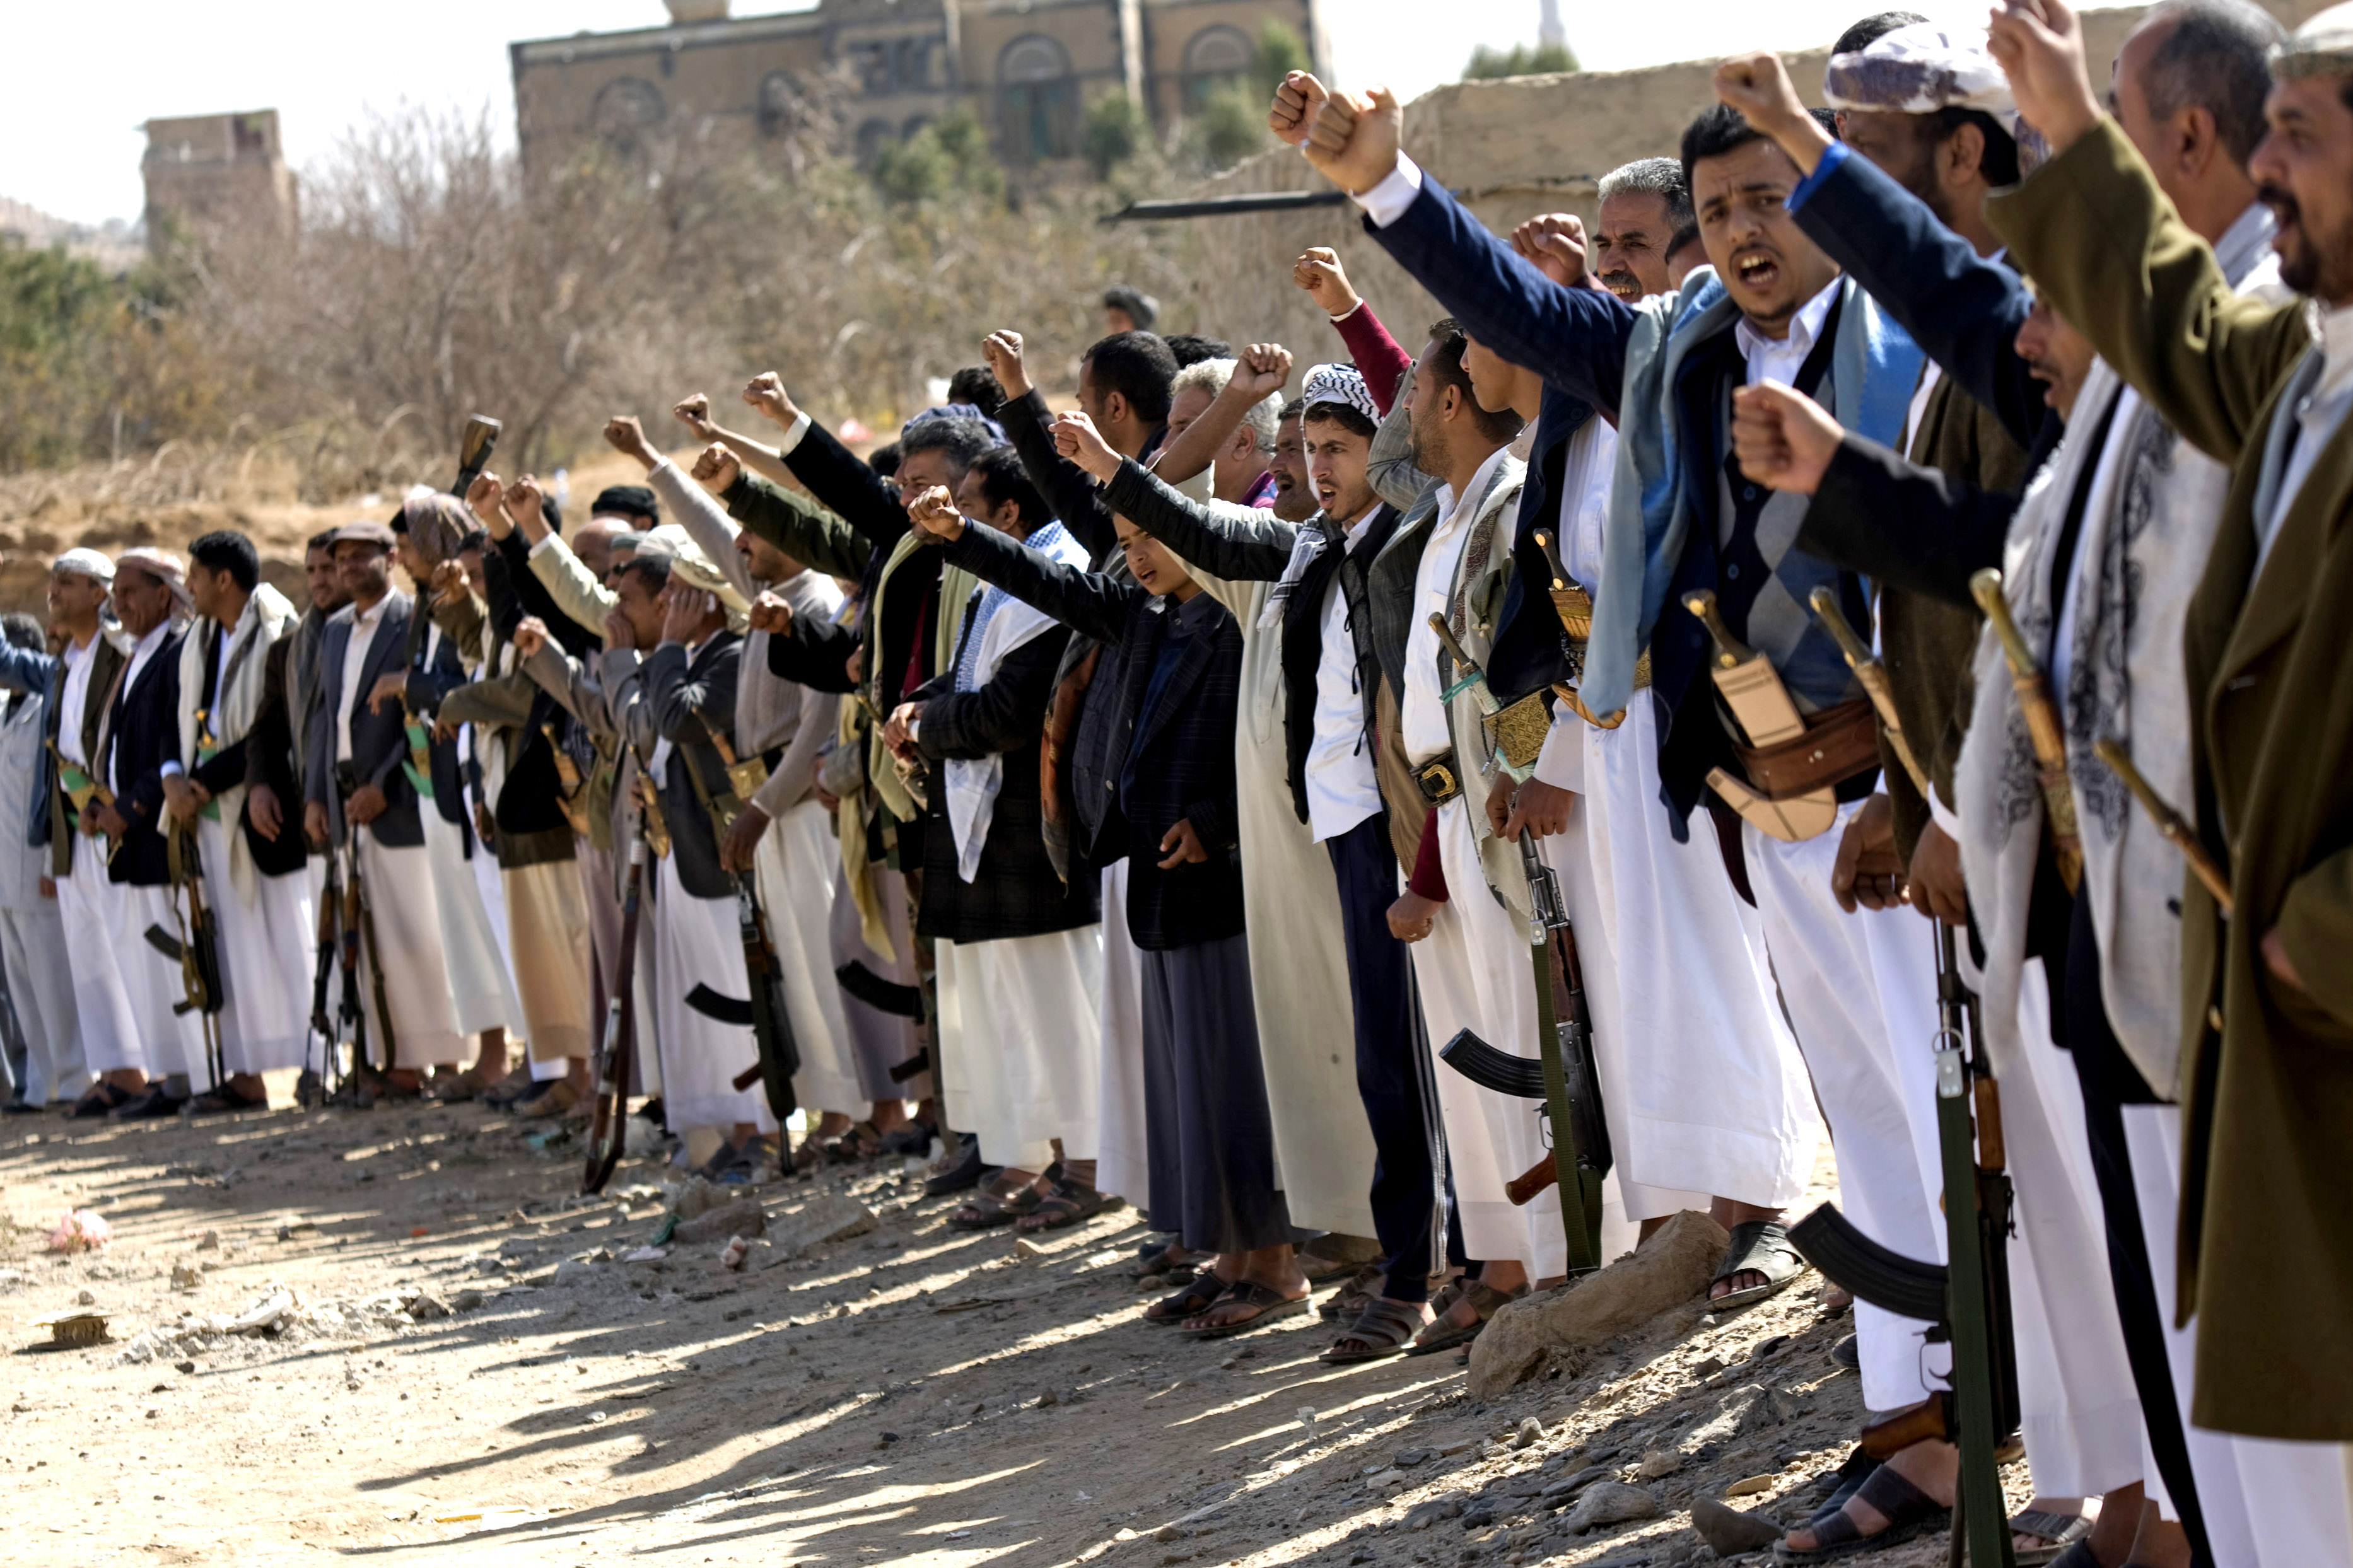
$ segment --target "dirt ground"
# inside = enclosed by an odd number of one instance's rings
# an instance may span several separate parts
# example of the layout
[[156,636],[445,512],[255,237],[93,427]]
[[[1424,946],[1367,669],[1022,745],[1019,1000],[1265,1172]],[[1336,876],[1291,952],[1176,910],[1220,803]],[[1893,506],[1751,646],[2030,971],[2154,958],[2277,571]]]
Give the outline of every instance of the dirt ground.
[[[954,1231],[911,1170],[844,1166],[755,1189],[777,1232],[814,1200],[861,1200],[873,1228],[803,1254],[759,1242],[742,1273],[722,1268],[715,1242],[629,1262],[665,1215],[657,1166],[628,1161],[602,1200],[577,1200],[577,1146],[465,1105],[108,1125],[11,1117],[0,1131],[0,1315],[10,1353],[0,1478],[11,1563],[366,1562],[577,1565],[638,1556],[672,1563],[1177,1565],[1580,1563],[1655,1568],[1711,1560],[1683,1510],[1746,1481],[1733,1506],[1797,1517],[1848,1448],[1858,1414],[1857,1380],[1825,1353],[1852,1326],[1821,1311],[1813,1279],[1720,1322],[1696,1301],[1481,1406],[1451,1354],[1335,1370],[1314,1360],[1331,1334],[1313,1315],[1236,1339],[1195,1342],[1143,1323],[1127,1265],[1144,1228],[1125,1211],[1036,1244]],[[1593,1467],[1647,1489],[1663,1515],[1571,1538],[1534,1492]],[[109,1343],[53,1350],[37,1321],[83,1304],[111,1314]],[[47,1232],[69,1206],[103,1215],[116,1238],[100,1252],[51,1254]],[[1763,1386],[1770,1406],[1725,1443],[1701,1441],[1727,1402]],[[1940,1539],[1862,1559],[1907,1568],[1943,1561]],[[259,1315],[276,1323],[248,1333],[206,1332],[205,1323]],[[2006,1475],[2022,1504],[2024,1465]]]

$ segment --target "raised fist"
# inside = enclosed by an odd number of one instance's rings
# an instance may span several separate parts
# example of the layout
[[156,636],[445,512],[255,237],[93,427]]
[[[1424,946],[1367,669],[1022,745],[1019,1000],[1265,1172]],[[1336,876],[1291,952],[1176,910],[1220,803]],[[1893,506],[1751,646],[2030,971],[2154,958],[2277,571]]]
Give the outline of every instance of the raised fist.
[[1329,95],[1317,110],[1302,150],[1309,162],[1335,184],[1356,195],[1371,190],[1396,171],[1400,154],[1402,110],[1393,92],[1386,86],[1377,85],[1365,93],[1345,91]]
[[697,438],[707,442],[719,439],[719,429],[710,419],[710,402],[706,394],[697,393],[681,400],[672,408],[673,416],[688,426]]
[[1735,390],[1734,451],[1744,475],[1774,489],[1810,495],[1817,490],[1830,462],[1838,450],[1844,433],[1834,418],[1807,395],[1787,385],[1769,381]]
[[1990,52],[2006,71],[2019,111],[2025,120],[2042,133],[2054,156],[2094,127],[2104,112],[2086,69],[2083,30],[2075,13],[2060,0],[2010,0],[1992,12],[1989,25]]
[[1256,402],[1284,388],[1294,362],[1291,352],[1278,343],[1251,344],[1241,351],[1229,385],[1237,395]]
[[1362,302],[1360,297],[1350,283],[1334,251],[1326,247],[1309,247],[1294,263],[1293,279],[1330,316],[1335,319],[1348,315]]
[[714,442],[698,455],[691,471],[692,477],[713,495],[723,493],[733,485],[741,473],[741,465],[731,450],[722,443]]
[[1022,334],[1008,329],[1001,329],[988,335],[982,346],[983,356],[989,369],[1009,400],[1025,396],[1033,385],[1026,373]]
[[744,387],[743,396],[745,403],[779,426],[788,427],[799,418],[800,411],[791,398],[777,372],[762,372]]
[[967,524],[955,504],[952,494],[944,486],[934,486],[917,494],[906,506],[910,521],[917,531],[944,542],[953,542],[961,536]]
[[1596,287],[1588,269],[1588,244],[1582,220],[1575,214],[1553,213],[1528,219],[1514,229],[1510,238],[1514,252],[1532,263],[1552,281],[1567,288]]
[[519,659],[529,659],[547,645],[550,639],[548,628],[541,617],[526,616],[517,626],[511,640]]
[[754,599],[749,606],[748,625],[751,629],[765,632],[774,637],[790,636],[793,625],[793,612],[790,605],[774,591],[764,591]]
[[1121,457],[1105,443],[1087,415],[1082,411],[1071,411],[1059,416],[1051,428],[1059,453],[1102,483],[1107,483],[1119,471]]
[[1268,114],[1268,127],[1279,139],[1296,146],[1306,141],[1314,115],[1330,94],[1319,79],[1308,72],[1292,71],[1277,88]]
[[634,416],[621,415],[609,418],[603,429],[604,438],[617,451],[635,459],[649,470],[659,463],[659,456],[648,441],[638,420]]

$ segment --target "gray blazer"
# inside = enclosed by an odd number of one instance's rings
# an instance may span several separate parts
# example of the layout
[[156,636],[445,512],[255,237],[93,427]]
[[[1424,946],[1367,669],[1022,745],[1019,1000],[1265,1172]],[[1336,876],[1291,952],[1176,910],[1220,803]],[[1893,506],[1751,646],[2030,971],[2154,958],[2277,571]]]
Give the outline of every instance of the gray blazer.
[[[410,595],[396,591],[388,595],[380,623],[368,647],[359,679],[352,723],[352,762],[361,782],[375,784],[386,796],[387,809],[370,825],[378,842],[389,847],[418,847],[425,842],[417,794],[400,765],[409,754],[402,711],[391,705],[372,713],[366,698],[380,676],[401,668],[413,606]],[[332,836],[340,840],[344,831],[340,791],[335,787],[336,728],[348,647],[354,624],[354,608],[348,605],[328,619],[320,641],[313,700],[307,724],[303,784],[306,799],[322,804],[329,813]],[[422,711],[431,708],[440,693],[437,686],[412,671],[406,681],[409,703]],[[456,664],[455,649],[445,637],[438,654],[447,663]]]

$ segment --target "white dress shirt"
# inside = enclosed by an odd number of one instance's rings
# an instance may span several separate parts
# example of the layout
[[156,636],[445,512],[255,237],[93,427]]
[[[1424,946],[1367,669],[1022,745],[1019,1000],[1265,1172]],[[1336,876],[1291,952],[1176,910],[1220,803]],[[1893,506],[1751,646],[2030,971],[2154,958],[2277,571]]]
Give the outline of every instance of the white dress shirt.
[[[1327,584],[1321,616],[1321,652],[1317,668],[1314,726],[1303,770],[1312,835],[1317,843],[1344,835],[1380,811],[1382,806],[1358,684],[1356,647],[1345,595],[1336,572]],[[1347,527],[1345,548],[1353,554],[1364,536],[1365,525],[1378,510],[1377,504]]]
[[1412,614],[1405,652],[1404,689],[1400,696],[1400,731],[1407,757],[1417,766],[1446,752],[1453,742],[1440,678],[1440,643],[1427,618],[1433,614],[1446,616],[1457,572],[1478,507],[1493,472],[1509,449],[1500,447],[1481,465],[1466,489],[1467,504],[1445,483],[1437,491],[1438,508],[1418,564]]
[[103,632],[93,633],[88,642],[77,648],[69,642],[62,656],[65,676],[59,700],[58,751],[64,759],[88,770],[89,763],[82,738],[82,724],[88,703],[97,648]]
[[[168,636],[171,630],[171,622],[168,617],[156,625],[135,645],[127,667],[123,672],[117,689],[125,693],[135,684],[144,668],[153,658],[158,647]],[[124,793],[127,787],[119,778],[111,781],[117,795]],[[108,749],[111,754],[113,749],[111,744]]]
[[1798,310],[1784,338],[1772,341],[1755,330],[1744,314],[1736,324],[1736,340],[1746,363],[1748,384],[1754,385],[1769,379],[1792,387],[1816,342],[1843,278],[1837,278]]
[[354,608],[354,617],[343,660],[336,727],[336,761],[344,763],[353,759],[351,724],[358,704],[364,697],[359,687],[374,638],[381,626],[389,594],[364,613]]

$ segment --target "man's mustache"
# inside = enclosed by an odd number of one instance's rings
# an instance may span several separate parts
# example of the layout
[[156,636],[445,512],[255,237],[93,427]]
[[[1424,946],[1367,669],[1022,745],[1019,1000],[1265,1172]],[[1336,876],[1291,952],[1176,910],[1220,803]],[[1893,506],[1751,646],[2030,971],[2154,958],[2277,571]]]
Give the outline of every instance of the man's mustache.
[[2265,182],[2258,185],[2257,199],[2273,211],[2276,217],[2285,221],[2293,221],[2300,216],[2300,203],[2287,189],[2274,183]]

